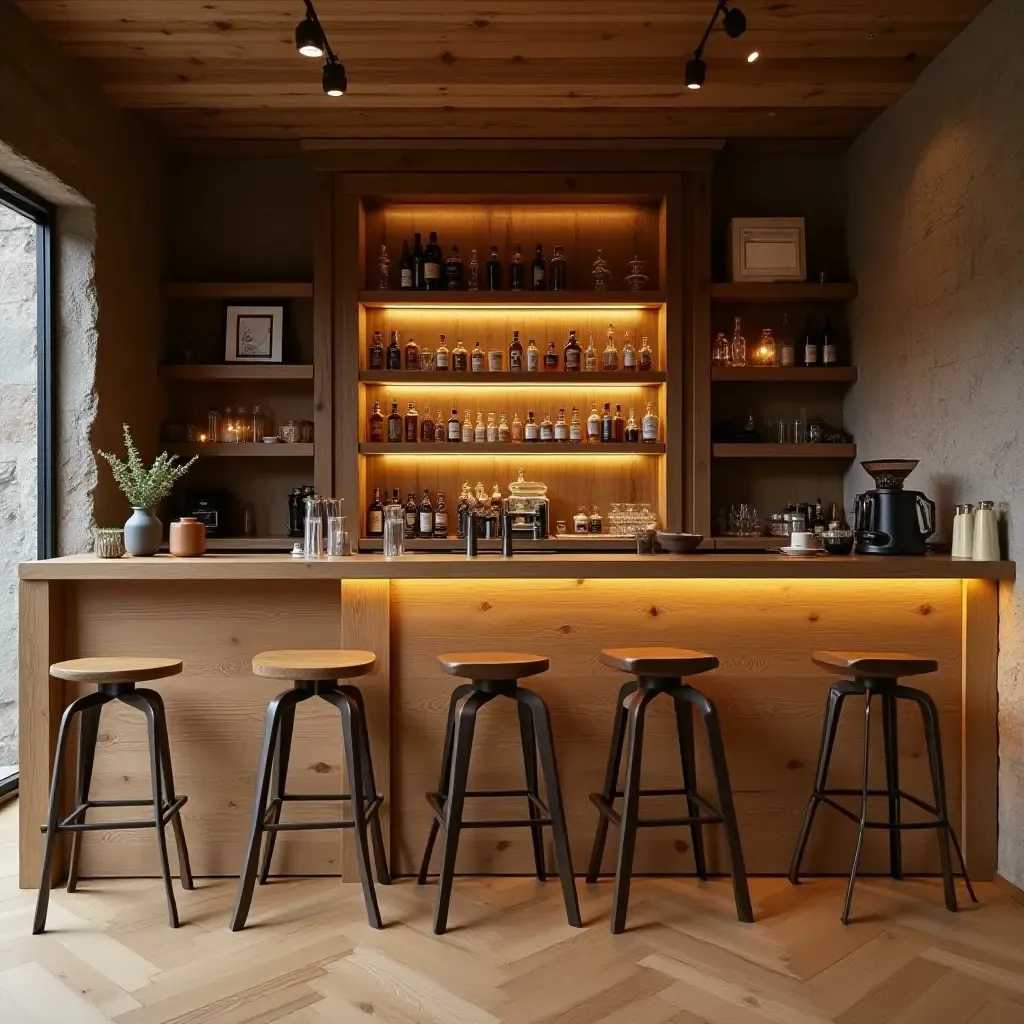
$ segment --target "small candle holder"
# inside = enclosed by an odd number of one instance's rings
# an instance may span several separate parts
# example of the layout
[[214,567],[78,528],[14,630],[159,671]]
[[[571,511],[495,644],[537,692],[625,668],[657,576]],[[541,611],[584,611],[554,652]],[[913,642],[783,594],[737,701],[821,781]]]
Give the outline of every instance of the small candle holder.
[[770,328],[763,329],[751,355],[751,363],[756,366],[767,367],[776,366],[776,344],[774,335]]

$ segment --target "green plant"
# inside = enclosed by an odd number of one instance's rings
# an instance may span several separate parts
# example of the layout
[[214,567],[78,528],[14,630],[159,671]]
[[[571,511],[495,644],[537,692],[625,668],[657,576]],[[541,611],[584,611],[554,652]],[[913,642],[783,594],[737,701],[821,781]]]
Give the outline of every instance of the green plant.
[[196,460],[195,455],[187,464],[177,465],[178,457],[164,452],[158,456],[150,469],[146,468],[132,438],[129,425],[124,423],[124,442],[128,461],[123,461],[113,454],[101,451],[97,453],[106,460],[110,466],[115,480],[133,508],[154,508],[170,493],[174,485],[188,470]]

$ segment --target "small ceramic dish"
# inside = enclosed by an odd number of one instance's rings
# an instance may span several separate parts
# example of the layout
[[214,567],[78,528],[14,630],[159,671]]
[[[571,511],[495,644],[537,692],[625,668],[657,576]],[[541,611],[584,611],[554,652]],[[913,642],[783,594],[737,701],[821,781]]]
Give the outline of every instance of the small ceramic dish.
[[280,442],[280,438],[277,436],[264,436],[262,439],[264,444],[275,444]]
[[695,550],[703,540],[703,535],[657,531],[655,539],[656,550],[668,553],[682,554],[689,553]]
[[801,548],[786,546],[779,549],[783,554],[795,557],[813,557],[826,554],[826,552],[820,548]]

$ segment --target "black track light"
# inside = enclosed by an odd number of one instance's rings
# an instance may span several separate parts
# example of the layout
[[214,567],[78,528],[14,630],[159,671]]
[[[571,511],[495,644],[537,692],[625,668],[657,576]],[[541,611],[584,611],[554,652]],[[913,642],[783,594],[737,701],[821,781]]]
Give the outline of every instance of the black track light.
[[736,7],[724,9],[722,19],[723,29],[730,38],[734,39],[738,38],[746,31],[747,23],[746,17],[742,11]]
[[303,21],[297,24],[295,31],[295,44],[299,53],[307,57],[318,58],[324,56],[324,40],[319,24],[308,12]]
[[685,71],[686,85],[688,89],[697,90],[703,86],[706,76],[706,64],[699,56],[695,56],[687,62]]
[[347,89],[347,79],[344,66],[335,58],[329,59],[323,68],[322,83],[324,92],[331,97],[343,97]]

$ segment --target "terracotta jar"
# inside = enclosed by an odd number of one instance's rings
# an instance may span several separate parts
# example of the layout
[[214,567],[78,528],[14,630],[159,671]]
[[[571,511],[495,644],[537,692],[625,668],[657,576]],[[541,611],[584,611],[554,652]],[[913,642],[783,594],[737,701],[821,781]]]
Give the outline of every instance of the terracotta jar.
[[193,517],[183,517],[170,525],[169,547],[172,556],[181,557],[194,557],[204,555],[206,547],[206,525]]

